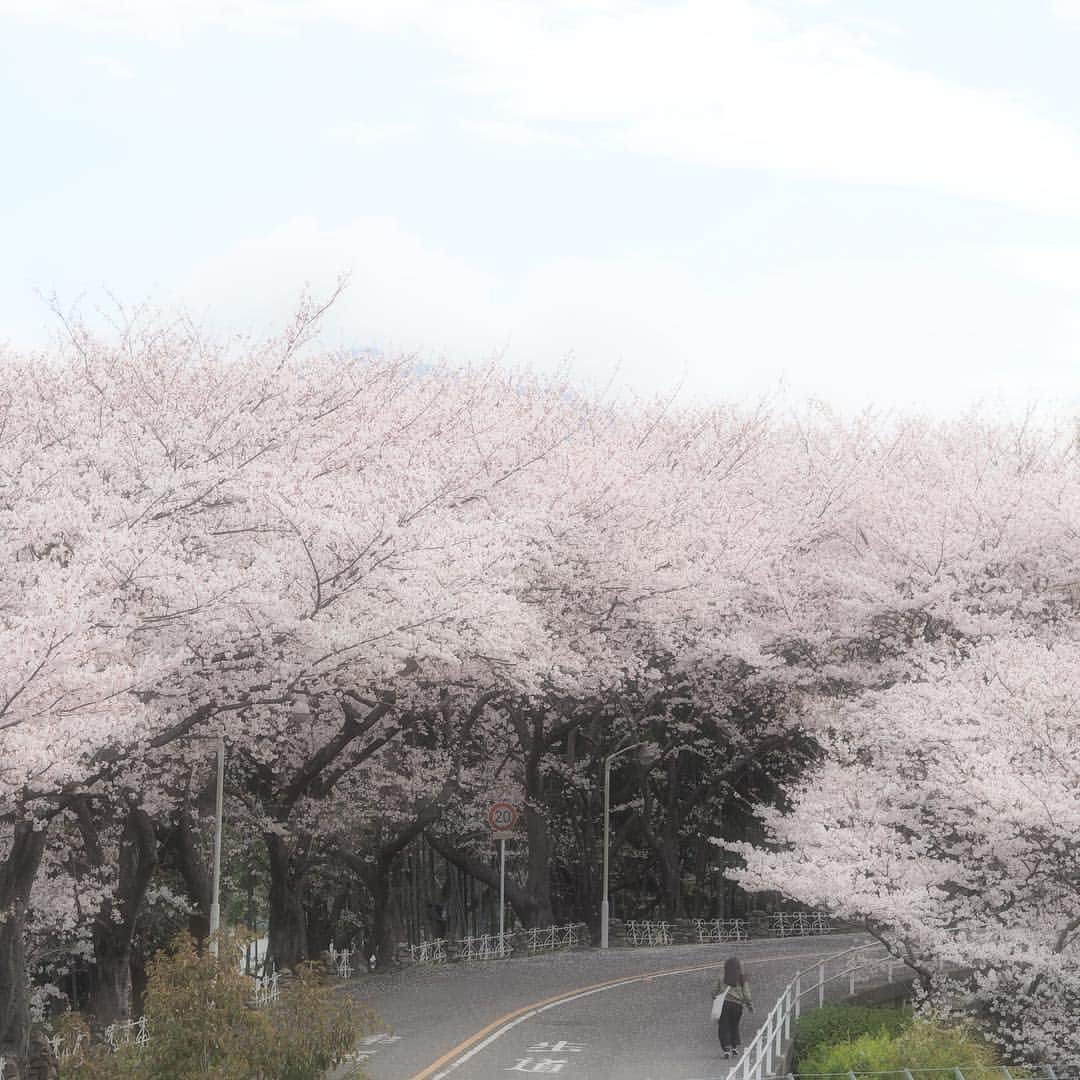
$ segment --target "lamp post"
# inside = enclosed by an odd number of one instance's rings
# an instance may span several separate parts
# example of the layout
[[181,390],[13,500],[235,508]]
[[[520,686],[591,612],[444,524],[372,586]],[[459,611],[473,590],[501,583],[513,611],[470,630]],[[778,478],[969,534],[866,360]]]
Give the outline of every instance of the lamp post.
[[609,880],[609,825],[610,779],[611,764],[614,759],[627,751],[646,745],[644,742],[637,742],[618,749],[604,759],[604,823],[603,846],[602,895],[601,906],[601,938],[600,947],[605,950],[609,948],[609,917],[610,913],[608,884]]

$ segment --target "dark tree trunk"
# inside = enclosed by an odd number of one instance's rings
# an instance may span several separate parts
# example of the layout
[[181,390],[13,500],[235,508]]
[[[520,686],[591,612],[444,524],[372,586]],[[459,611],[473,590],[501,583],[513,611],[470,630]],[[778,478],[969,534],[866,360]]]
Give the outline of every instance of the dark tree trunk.
[[131,982],[130,971],[131,955],[130,942],[124,942],[123,927],[117,927],[117,933],[102,932],[96,926],[93,935],[94,962],[92,972],[90,995],[90,1007],[98,1026],[105,1026],[115,1021],[128,1018],[130,1014]]
[[[499,868],[481,861],[473,856],[454,847],[445,839],[429,834],[428,838],[433,848],[446,859],[472,878],[485,884],[497,896],[499,885]],[[533,895],[507,875],[505,883],[505,898],[522,924],[528,927],[550,925],[540,921],[540,910]]]
[[29,991],[26,974],[25,939],[25,923],[26,907],[44,849],[46,834],[44,827],[35,830],[33,821],[16,820],[10,852],[0,865],[0,911],[5,915],[0,920],[0,1055],[15,1059],[23,1058],[28,1051],[30,1030]]
[[519,711],[512,711],[511,718],[525,757],[524,775],[526,802],[524,814],[528,847],[526,890],[531,898],[528,919],[522,918],[524,925],[531,927],[553,926],[553,914],[551,896],[551,848],[547,825],[542,809],[544,802],[544,789],[542,763],[548,748],[545,736],[543,712],[527,715]]
[[212,880],[207,868],[207,862],[198,846],[196,826],[189,814],[181,812],[172,836],[172,849],[176,856],[177,867],[184,881],[188,894],[196,909],[189,917],[189,931],[199,944],[206,942],[209,937],[210,913],[212,898]]
[[664,917],[669,920],[682,918],[684,910],[678,838],[672,834],[666,823],[662,834],[659,860],[664,893],[663,900]]
[[306,894],[305,911],[307,931],[307,955],[313,959],[327,953],[334,940],[337,921],[340,916],[341,906],[339,899],[341,889],[335,891],[328,906],[324,892],[313,896],[310,889]]
[[661,891],[661,905],[664,917],[669,920],[682,917],[685,909],[682,887],[682,871],[680,854],[681,810],[679,800],[682,754],[677,752],[669,759],[667,767],[666,790],[661,822],[658,829],[653,825],[652,816],[656,807],[647,776],[642,781],[643,806],[640,820],[643,833],[658,865]]
[[529,918],[522,920],[525,925],[531,927],[545,927],[554,925],[554,919],[551,892],[551,848],[547,825],[543,815],[531,805],[531,799],[525,810],[526,831],[528,840],[527,889],[533,901]]
[[287,839],[275,833],[265,833],[264,838],[267,846],[270,876],[269,899],[269,935],[268,958],[280,970],[292,969],[308,958],[306,917],[303,902],[307,857],[310,841],[306,839],[300,842],[294,852]]
[[376,966],[381,969],[395,961],[395,942],[390,914],[391,872],[394,860],[392,856],[377,859],[375,873],[369,880],[369,887],[373,900],[372,942],[370,948],[376,958]]
[[120,845],[117,883],[114,895],[104,901],[94,921],[92,933],[94,960],[91,982],[90,1007],[97,1023],[102,1026],[130,1016],[132,943],[136,922],[157,861],[157,842],[153,824],[144,810],[136,807],[128,810]]

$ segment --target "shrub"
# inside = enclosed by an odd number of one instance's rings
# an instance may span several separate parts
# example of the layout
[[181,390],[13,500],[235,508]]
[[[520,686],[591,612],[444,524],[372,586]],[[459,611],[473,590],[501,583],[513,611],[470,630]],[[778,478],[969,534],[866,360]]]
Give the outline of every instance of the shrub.
[[[220,1080],[316,1080],[346,1056],[360,1036],[375,1029],[374,1014],[327,985],[312,965],[301,970],[281,991],[280,1001],[268,1008],[251,1008],[252,980],[209,955],[199,953],[192,938],[184,932],[174,942],[171,951],[159,953],[151,965],[146,996],[146,1015],[151,1037],[146,1046],[125,1046],[115,1052],[100,1044],[62,1067],[63,1080],[190,1080],[208,1076]],[[236,950],[228,942],[222,944],[221,955],[231,958]]]
[[909,1007],[840,1005],[827,1005],[803,1014],[798,1022],[795,1035],[794,1058],[796,1065],[823,1044],[849,1041],[865,1034],[872,1034],[883,1031],[893,1035],[898,1034],[912,1022],[912,1011]]
[[908,1069],[943,1069],[959,1067],[962,1071],[994,1069],[999,1064],[994,1049],[970,1027],[952,1026],[947,1027],[924,1020],[915,1020],[898,1033],[892,1034],[883,1029],[846,1040],[820,1044],[799,1062],[799,1072],[802,1076],[825,1073],[875,1073]]

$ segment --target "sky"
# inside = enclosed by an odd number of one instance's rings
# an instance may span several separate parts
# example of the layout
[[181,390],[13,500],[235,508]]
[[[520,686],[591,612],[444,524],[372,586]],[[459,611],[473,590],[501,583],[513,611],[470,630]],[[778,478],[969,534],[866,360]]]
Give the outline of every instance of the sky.
[[144,303],[188,310],[214,332],[283,326],[304,286],[321,296],[345,273],[350,284],[331,312],[323,340],[334,347],[413,353],[426,360],[567,370],[583,384],[687,401],[753,400],[779,391],[853,410],[867,407],[957,415],[975,405],[1016,414],[1031,406],[1073,415],[1080,400],[1080,0],[175,0],[0,0],[0,339],[16,349],[44,344],[58,329],[48,299],[91,320]]

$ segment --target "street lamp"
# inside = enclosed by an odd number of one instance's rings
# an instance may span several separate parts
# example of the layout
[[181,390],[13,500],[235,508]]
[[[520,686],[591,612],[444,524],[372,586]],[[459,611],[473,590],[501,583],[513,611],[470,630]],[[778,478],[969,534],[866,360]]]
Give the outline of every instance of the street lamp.
[[628,751],[646,745],[646,742],[637,742],[618,749],[604,759],[604,825],[601,915],[601,949],[609,949],[609,891],[608,887],[609,877],[609,825],[610,779],[611,763],[615,758]]

